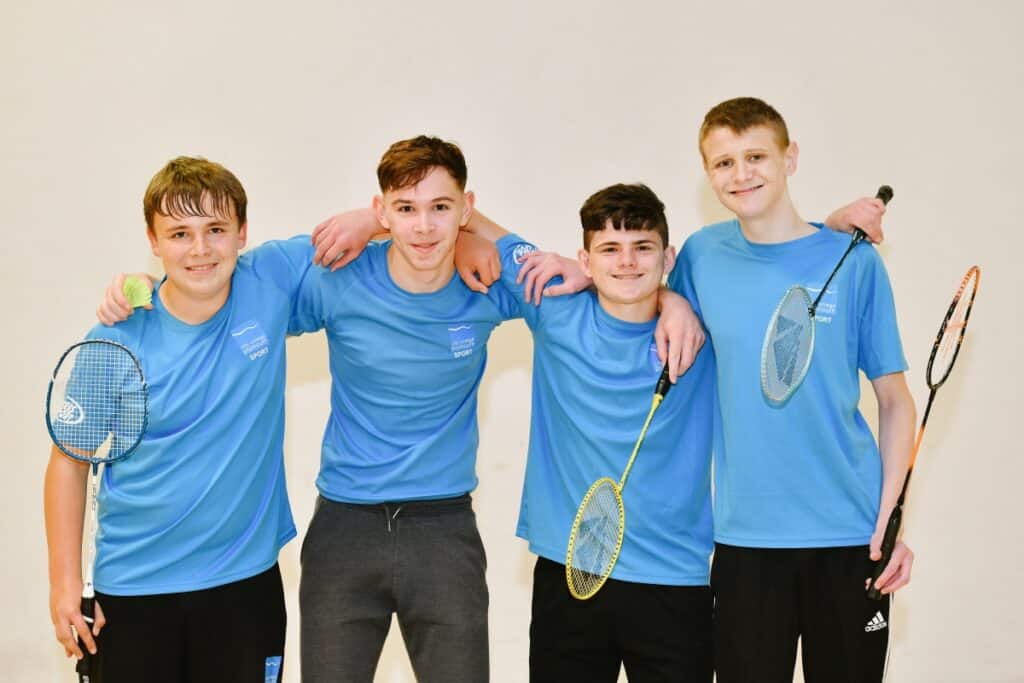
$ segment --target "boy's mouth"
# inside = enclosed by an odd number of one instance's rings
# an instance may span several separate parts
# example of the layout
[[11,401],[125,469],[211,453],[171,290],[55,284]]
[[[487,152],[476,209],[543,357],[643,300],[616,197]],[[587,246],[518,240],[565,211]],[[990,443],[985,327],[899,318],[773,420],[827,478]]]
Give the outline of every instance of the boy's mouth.
[[761,189],[763,187],[763,183],[752,187],[730,191],[733,196],[745,196],[752,193],[757,190]]

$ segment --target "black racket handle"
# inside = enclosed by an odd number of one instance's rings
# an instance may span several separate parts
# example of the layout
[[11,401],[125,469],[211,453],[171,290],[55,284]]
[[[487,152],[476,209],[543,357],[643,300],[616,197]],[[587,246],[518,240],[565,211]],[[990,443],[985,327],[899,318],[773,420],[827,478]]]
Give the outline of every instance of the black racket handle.
[[881,600],[884,596],[874,584],[890,561],[901,525],[902,517],[902,505],[896,505],[890,514],[881,546],[881,558],[876,564],[868,592],[868,597],[875,600]]
[[656,385],[655,394],[659,395],[663,398],[665,397],[672,386],[669,376],[669,367],[667,362],[666,362]]
[[891,186],[885,185],[881,185],[876,194],[876,198],[881,200],[886,205],[890,202],[894,194]]
[[[92,655],[83,643],[81,636],[78,639],[78,644],[84,656],[76,663],[76,672],[78,673],[79,683],[90,683],[92,676]],[[87,625],[91,630],[94,622],[95,610],[95,599],[82,597],[80,610]]]

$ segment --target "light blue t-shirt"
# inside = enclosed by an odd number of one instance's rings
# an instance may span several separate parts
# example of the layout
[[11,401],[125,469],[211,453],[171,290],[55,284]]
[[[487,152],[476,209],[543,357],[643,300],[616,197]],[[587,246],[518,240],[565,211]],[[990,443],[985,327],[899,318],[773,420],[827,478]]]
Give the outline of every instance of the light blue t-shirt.
[[[592,289],[566,297],[546,298],[538,308],[523,299],[523,287],[515,283],[524,256],[535,248],[515,235],[507,235],[497,243],[502,260],[502,281],[513,291],[534,338],[532,406],[528,460],[517,535],[528,541],[531,552],[564,564],[569,535],[578,505],[591,484],[603,475],[619,480],[650,408],[655,386],[662,369],[653,336],[657,321],[630,323],[605,313]],[[700,352],[692,367],[670,390],[652,422],[623,492],[626,525],[622,551],[610,577],[624,581],[668,585],[707,585],[712,539],[710,475],[714,368],[709,350]]]
[[803,284],[814,299],[850,242],[850,236],[819,228],[810,236],[779,244],[754,244],[745,238],[736,219],[704,228],[687,239],[668,284],[689,299],[704,321],[716,357],[719,416],[714,434],[715,540],[730,545],[773,548],[829,547],[867,544],[875,528],[882,482],[881,459],[873,435],[858,409],[860,397],[859,370],[871,379],[906,369],[889,281],[880,257],[869,244],[861,244],[851,252],[821,301],[817,312],[814,356],[803,384],[782,407],[772,406],[763,396],[760,385],[760,357],[765,331],[776,305],[790,285]]
[[276,563],[279,549],[296,534],[285,486],[283,457],[285,342],[292,302],[302,277],[310,267],[312,251],[308,236],[263,245],[239,257],[226,303],[210,320],[194,326],[171,316],[155,291],[152,311],[140,310],[112,328],[97,325],[88,336],[121,342],[139,357],[149,389],[149,423],[142,442],[130,456],[105,468],[101,490],[95,585],[100,592],[117,595],[144,595],[197,590],[222,585],[256,575]]
[[503,321],[519,316],[515,300],[499,284],[486,295],[471,292],[456,274],[444,288],[430,293],[410,293],[394,284],[387,267],[388,242],[369,244],[363,254],[348,266],[334,273],[318,268],[311,270],[301,289],[292,318],[293,334],[327,329],[332,381],[331,412],[324,436],[317,486],[323,497],[340,502],[362,503],[445,498],[464,494],[476,488],[475,458],[478,444],[477,393],[486,363],[486,344],[494,328]]

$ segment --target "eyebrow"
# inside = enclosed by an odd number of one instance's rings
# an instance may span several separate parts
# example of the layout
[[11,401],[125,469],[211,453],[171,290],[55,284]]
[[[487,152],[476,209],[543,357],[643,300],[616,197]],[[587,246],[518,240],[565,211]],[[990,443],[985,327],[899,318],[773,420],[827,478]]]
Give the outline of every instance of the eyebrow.
[[[199,227],[220,227],[229,225],[230,221],[217,216],[215,219]],[[165,231],[170,232],[190,229],[193,227],[183,223],[177,223],[165,228]]]
[[[445,201],[454,203],[455,199],[448,196],[439,196],[426,201],[425,203],[431,204],[445,202]],[[391,201],[392,205],[411,205],[417,202],[413,200],[403,199],[401,198],[397,198]]]
[[657,244],[657,241],[653,239],[641,239],[627,242],[616,240],[608,240],[599,242],[592,246],[599,247],[610,245],[621,246],[625,244],[640,245]]

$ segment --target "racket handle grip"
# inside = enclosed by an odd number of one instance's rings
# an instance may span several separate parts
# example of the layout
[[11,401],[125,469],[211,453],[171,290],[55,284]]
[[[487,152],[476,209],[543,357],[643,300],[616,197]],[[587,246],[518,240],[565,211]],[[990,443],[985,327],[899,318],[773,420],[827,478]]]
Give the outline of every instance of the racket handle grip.
[[[78,674],[79,683],[90,683],[92,676],[92,659],[93,655],[87,650],[80,636],[78,637],[78,644],[84,656],[76,663],[76,671]],[[95,612],[95,599],[83,597],[81,601],[80,610],[90,630],[94,622]]]
[[666,362],[656,385],[655,394],[664,398],[672,386],[669,375],[669,367],[667,362]]
[[902,506],[898,505],[891,512],[881,544],[881,558],[876,564],[868,592],[868,597],[875,600],[882,600],[883,594],[874,584],[890,561],[896,542],[897,536],[901,526],[902,516]]

